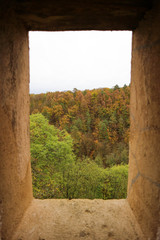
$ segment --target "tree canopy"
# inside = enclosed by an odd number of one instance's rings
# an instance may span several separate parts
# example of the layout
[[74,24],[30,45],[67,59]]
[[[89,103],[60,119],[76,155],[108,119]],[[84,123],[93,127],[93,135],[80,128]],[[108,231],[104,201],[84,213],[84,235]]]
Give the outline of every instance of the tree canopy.
[[37,198],[96,198],[108,199],[115,198],[126,198],[128,173],[128,149],[129,127],[129,87],[125,86],[122,89],[116,86],[112,89],[99,89],[80,91],[76,89],[73,91],[48,93],[46,94],[31,95],[30,135],[31,143],[31,158],[33,181],[34,196]]

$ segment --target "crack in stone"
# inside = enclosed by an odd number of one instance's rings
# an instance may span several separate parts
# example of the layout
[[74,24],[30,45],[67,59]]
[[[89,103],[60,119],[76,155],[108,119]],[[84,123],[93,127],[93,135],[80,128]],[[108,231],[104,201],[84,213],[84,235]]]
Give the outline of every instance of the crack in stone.
[[[128,194],[129,194],[131,189],[133,185],[137,180],[140,176],[156,186],[156,187],[160,188],[160,183],[158,182],[153,181],[150,177],[146,176],[139,170],[137,158],[136,158],[135,154],[130,150],[130,152],[135,162],[136,168],[137,168],[137,172],[138,172],[136,176],[133,178],[129,187]],[[160,129],[159,127],[153,126],[143,128],[139,128],[137,123],[136,122],[134,115],[132,114],[131,116],[135,123],[136,127],[139,131],[138,140],[136,145],[135,150],[134,152],[137,152],[137,150],[139,143],[140,139],[139,134],[140,136],[141,132],[152,130],[157,131],[159,131]]]
[[138,171],[137,175],[133,178],[129,187],[128,194],[129,194],[133,184],[136,182],[140,175],[140,172]]
[[153,181],[150,177],[145,176],[145,175],[140,173],[140,175],[151,183],[160,188],[160,183],[158,182]]
[[132,151],[131,153],[132,155],[134,160],[135,160],[136,167],[138,171],[137,175],[133,178],[129,187],[128,194],[129,194],[131,189],[133,185],[137,180],[140,176],[145,179],[149,181],[149,182],[153,184],[157,187],[160,188],[160,183],[158,182],[153,181],[150,177],[146,176],[142,173],[140,172],[137,161],[136,157]]

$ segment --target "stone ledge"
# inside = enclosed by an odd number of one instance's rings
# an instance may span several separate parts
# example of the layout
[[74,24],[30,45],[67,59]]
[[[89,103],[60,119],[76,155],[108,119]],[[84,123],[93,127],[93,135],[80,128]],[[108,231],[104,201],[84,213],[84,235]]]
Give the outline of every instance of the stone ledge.
[[76,199],[71,200],[61,199],[57,200],[53,199],[49,199],[45,200],[33,200],[31,205],[26,212],[20,225],[16,233],[13,238],[13,240],[41,240],[59,240],[63,239],[68,240],[84,239],[91,240],[128,240],[126,239],[135,240],[141,240],[145,239],[142,234],[142,233],[128,204],[127,200],[101,200],[97,199],[93,200],[83,199]]

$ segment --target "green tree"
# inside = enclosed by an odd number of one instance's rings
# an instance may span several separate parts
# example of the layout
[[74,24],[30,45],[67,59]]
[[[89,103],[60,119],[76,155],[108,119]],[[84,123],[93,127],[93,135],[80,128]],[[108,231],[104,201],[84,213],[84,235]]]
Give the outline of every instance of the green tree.
[[114,166],[111,168],[107,168],[106,170],[106,174],[104,184],[103,194],[103,199],[119,199],[126,198],[127,192],[128,173],[128,165],[117,165],[119,166]]
[[69,190],[69,198],[85,198],[92,199],[97,198],[102,199],[103,197],[103,192],[105,177],[105,170],[97,165],[96,163],[87,158],[83,159],[79,159],[76,163],[72,172],[72,175],[70,179]]
[[75,162],[75,157],[73,153],[73,145],[71,136],[65,131],[61,131],[56,128],[52,125],[49,125],[48,120],[41,114],[34,114],[30,116],[30,128],[31,150],[31,159],[33,176],[34,196],[42,198],[50,197],[52,198],[58,195],[63,197],[63,193],[65,186],[65,180],[69,170]]

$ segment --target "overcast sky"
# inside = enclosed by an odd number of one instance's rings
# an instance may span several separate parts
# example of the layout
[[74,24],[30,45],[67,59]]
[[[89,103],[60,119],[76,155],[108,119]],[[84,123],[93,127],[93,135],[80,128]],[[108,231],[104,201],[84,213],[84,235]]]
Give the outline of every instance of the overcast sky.
[[124,84],[129,85],[130,81],[131,53],[131,43],[132,33],[125,31],[111,31],[113,32],[105,31],[90,31],[71,32],[29,32],[30,46],[30,93],[42,93],[54,91],[59,91],[72,90],[76,88],[80,90],[109,87],[110,88],[116,85],[123,86]]

